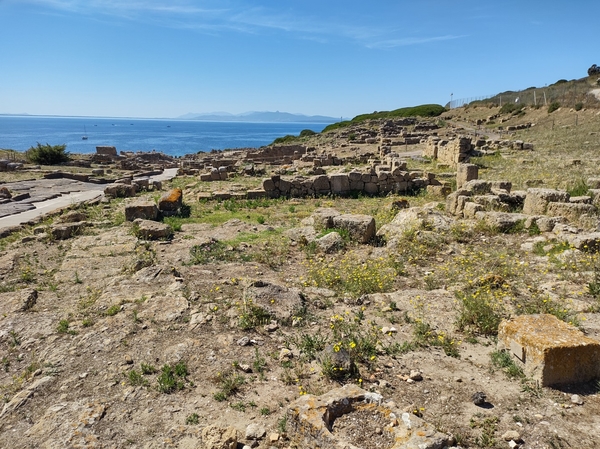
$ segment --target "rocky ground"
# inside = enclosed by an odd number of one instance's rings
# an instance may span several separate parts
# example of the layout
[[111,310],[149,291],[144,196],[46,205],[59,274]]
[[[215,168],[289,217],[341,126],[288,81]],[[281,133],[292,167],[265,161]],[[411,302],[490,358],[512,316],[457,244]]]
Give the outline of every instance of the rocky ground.
[[[600,439],[600,384],[596,381],[557,388],[540,387],[512,365],[499,361],[495,331],[481,321],[505,318],[515,314],[549,312],[579,326],[591,338],[600,341],[598,256],[563,245],[552,232],[533,233],[523,229],[504,234],[473,220],[460,219],[444,213],[444,199],[423,193],[413,196],[241,200],[217,202],[196,200],[207,184],[189,177],[174,179],[171,185],[183,187],[184,200],[191,208],[190,217],[164,219],[175,229],[172,240],[140,240],[134,224],[123,219],[126,206],[137,199],[115,200],[79,207],[89,225],[79,234],[65,240],[49,238],[40,224],[0,240],[0,389],[5,402],[0,413],[0,447],[15,448],[93,447],[98,448],[207,448],[216,428],[235,427],[238,447],[298,447],[287,426],[289,404],[305,394],[320,395],[349,382],[379,394],[402,411],[419,416],[450,437],[456,447],[593,448]],[[366,408],[337,419],[331,431],[359,448],[392,448],[386,427],[389,417]],[[380,236],[365,243],[343,232],[327,237],[319,223],[326,209],[374,217]],[[480,161],[483,178],[506,179],[507,165],[523,156],[510,152]],[[546,127],[521,132],[537,146],[523,158],[532,159],[557,151],[545,141]],[[465,297],[485,295],[486,312],[474,319],[466,316]],[[482,110],[453,110],[450,121],[471,129]],[[396,208],[402,198],[427,220],[403,222],[408,210]],[[597,164],[574,164],[577,175],[597,175]],[[408,165],[447,173],[448,168],[417,159]],[[598,127],[597,114],[588,111],[584,130]],[[341,137],[327,141],[317,135],[318,145],[334,150]],[[585,148],[598,144],[596,136],[584,131]],[[503,171],[501,178],[494,176],[494,163]],[[406,226],[401,233],[389,229],[395,216],[393,227]],[[554,119],[570,120],[569,110]],[[140,194],[156,201],[156,192]],[[559,165],[565,154],[554,154]],[[560,180],[548,187],[561,187]]]

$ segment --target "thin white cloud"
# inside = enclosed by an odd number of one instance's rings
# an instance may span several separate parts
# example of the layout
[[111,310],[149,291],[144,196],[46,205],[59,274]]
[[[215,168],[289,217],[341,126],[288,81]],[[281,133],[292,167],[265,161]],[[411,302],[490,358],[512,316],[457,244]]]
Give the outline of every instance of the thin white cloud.
[[134,1],[112,0],[11,0],[15,3],[29,3],[68,13],[96,16],[100,15],[145,22],[164,27],[201,30],[208,32],[231,31],[256,34],[267,30],[284,32],[302,39],[325,43],[334,40],[347,39],[367,48],[378,49],[387,49],[461,38],[462,36],[451,35],[427,37],[411,37],[391,38],[399,33],[395,30],[348,23],[328,22],[319,17],[302,16],[296,12],[277,12],[261,7],[245,7],[233,0],[206,0],[202,1],[184,0],[140,0]]
[[467,36],[463,35],[446,35],[444,36],[420,37],[412,37],[396,39],[385,40],[368,44],[367,47],[372,48],[377,48],[384,49],[400,47],[407,46],[419,45],[432,42],[444,41],[457,39],[462,38]]

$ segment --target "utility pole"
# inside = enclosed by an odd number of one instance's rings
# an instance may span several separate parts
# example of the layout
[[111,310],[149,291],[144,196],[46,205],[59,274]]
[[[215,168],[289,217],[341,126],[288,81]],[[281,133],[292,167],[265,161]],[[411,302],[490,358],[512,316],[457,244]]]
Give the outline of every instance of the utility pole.
[[452,109],[453,93],[451,93],[451,98],[449,106],[449,109]]

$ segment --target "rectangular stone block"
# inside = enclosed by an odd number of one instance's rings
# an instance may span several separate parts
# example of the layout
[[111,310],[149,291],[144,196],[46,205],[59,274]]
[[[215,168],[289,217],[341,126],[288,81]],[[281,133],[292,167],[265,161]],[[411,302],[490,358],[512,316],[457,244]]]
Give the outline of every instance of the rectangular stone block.
[[498,348],[510,351],[516,358],[516,363],[522,366],[527,376],[540,382],[541,386],[582,383],[598,378],[600,374],[600,342],[585,336],[582,332],[573,326],[559,320],[552,315],[544,314],[524,315],[502,322],[499,327],[498,342]]
[[248,190],[247,193],[247,198],[250,199],[254,199],[265,198],[267,197],[267,193],[265,190],[261,189],[257,189],[255,190]]

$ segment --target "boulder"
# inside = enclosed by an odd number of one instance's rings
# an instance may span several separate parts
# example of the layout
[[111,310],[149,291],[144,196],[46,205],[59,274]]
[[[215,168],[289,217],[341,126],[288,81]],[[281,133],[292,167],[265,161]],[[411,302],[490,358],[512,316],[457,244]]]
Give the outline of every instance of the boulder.
[[260,307],[273,317],[280,320],[288,320],[295,314],[303,309],[305,302],[305,298],[300,290],[296,288],[289,288],[261,281],[255,281],[247,290],[247,298],[256,306]]
[[248,440],[258,440],[264,438],[266,434],[266,430],[265,427],[258,423],[252,423],[247,426],[245,433],[245,438]]
[[339,173],[337,174],[333,174],[329,176],[329,180],[331,185],[331,193],[341,195],[348,193],[350,190],[350,182],[347,174],[343,173]]
[[322,237],[314,240],[317,246],[321,252],[326,253],[334,253],[344,248],[344,241],[338,232],[330,232]]
[[331,208],[317,208],[309,218],[302,220],[302,224],[309,226],[312,226],[318,229],[328,229],[333,227],[333,221],[334,217],[341,214],[336,210]]
[[377,233],[378,236],[385,237],[389,244],[400,238],[407,232],[419,230],[423,230],[432,231],[438,233],[441,231],[448,231],[453,221],[451,218],[431,207],[413,207],[399,212],[389,224],[383,225]]
[[472,180],[476,180],[478,177],[478,166],[473,164],[461,164],[463,163],[457,165],[457,188],[459,189],[463,187],[466,183]]
[[183,191],[179,188],[175,188],[165,193],[160,199],[158,203],[158,208],[162,214],[166,216],[173,215],[177,214],[181,208],[183,204]]

